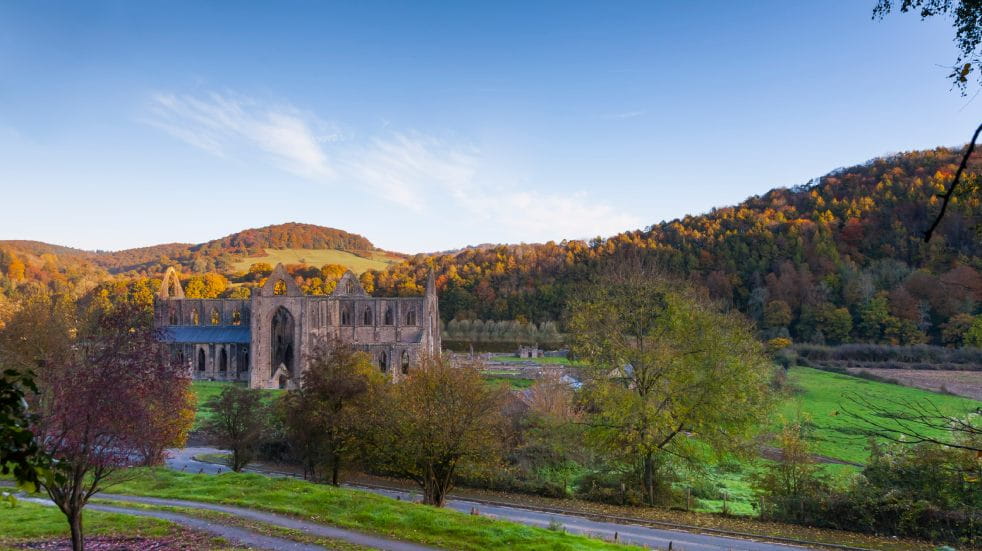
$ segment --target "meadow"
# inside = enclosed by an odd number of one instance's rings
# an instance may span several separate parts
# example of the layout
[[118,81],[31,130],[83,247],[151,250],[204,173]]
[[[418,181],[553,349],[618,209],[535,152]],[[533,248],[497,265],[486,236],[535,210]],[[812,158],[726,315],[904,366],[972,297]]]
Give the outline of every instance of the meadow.
[[274,266],[278,263],[288,264],[303,264],[320,267],[326,264],[336,264],[345,266],[357,274],[370,270],[383,270],[391,264],[398,262],[401,258],[379,251],[360,251],[356,254],[346,251],[330,249],[265,249],[266,256],[247,257],[237,261],[232,264],[234,270],[240,272],[246,272],[253,263],[267,263]]

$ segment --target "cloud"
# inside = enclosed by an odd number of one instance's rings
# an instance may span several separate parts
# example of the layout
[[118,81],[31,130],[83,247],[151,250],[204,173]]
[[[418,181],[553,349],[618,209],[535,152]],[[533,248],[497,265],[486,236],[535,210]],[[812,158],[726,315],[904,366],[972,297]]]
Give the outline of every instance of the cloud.
[[237,153],[261,152],[284,170],[305,178],[320,179],[334,177],[336,172],[329,162],[321,144],[339,139],[339,132],[312,116],[289,106],[265,106],[247,98],[219,94],[214,92],[201,99],[186,95],[156,94],[152,97],[150,116],[144,121],[193,146],[212,154],[224,157]]
[[547,240],[612,234],[637,225],[638,220],[582,192],[566,194],[533,190],[506,176],[490,183],[480,148],[412,131],[393,131],[387,122],[379,135],[357,140],[341,131],[341,125],[323,120],[316,115],[284,103],[272,104],[235,94],[213,92],[199,97],[166,93],[153,94],[145,122],[198,149],[222,158],[249,159],[258,155],[287,172],[320,184],[353,186],[419,214],[435,207],[451,208],[473,222],[502,227],[513,237],[524,240]]

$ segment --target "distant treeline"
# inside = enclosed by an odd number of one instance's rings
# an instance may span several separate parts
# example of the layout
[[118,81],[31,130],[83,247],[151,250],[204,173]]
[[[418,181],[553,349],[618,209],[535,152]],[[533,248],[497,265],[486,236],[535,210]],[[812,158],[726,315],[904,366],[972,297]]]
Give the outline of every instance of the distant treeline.
[[828,346],[805,344],[799,344],[794,347],[800,363],[807,365],[844,367],[859,366],[874,367],[866,364],[874,364],[879,368],[982,370],[982,349],[970,347],[962,348],[953,348],[925,345],[903,346],[860,344],[849,344],[837,346]]
[[[519,345],[537,345],[541,348],[558,348],[562,346],[563,336],[559,331],[556,322],[545,322],[538,324],[513,320],[501,321],[467,320],[452,320],[443,327],[442,340],[465,344],[498,344],[507,345],[505,349],[510,350]],[[487,347],[481,347],[485,349],[492,350]]]

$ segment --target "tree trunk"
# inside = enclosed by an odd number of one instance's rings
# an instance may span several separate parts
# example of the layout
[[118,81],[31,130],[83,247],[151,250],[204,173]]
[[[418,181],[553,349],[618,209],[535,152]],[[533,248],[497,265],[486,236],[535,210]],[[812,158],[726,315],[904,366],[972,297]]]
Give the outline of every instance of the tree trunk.
[[84,542],[82,518],[82,513],[80,509],[76,508],[72,508],[71,512],[68,515],[68,520],[70,525],[71,539],[72,547],[73,551],[84,551]]
[[340,485],[339,468],[340,470],[340,458],[338,454],[334,454],[331,467],[332,471],[331,478],[331,484],[336,487]]
[[432,505],[438,507],[443,507],[445,498],[445,488],[441,481],[440,477],[431,468],[426,475],[423,487],[424,499],[424,504]]
[[643,494],[644,501],[650,506],[654,506],[654,475],[653,454],[649,451],[645,456],[643,462],[643,483],[644,485]]

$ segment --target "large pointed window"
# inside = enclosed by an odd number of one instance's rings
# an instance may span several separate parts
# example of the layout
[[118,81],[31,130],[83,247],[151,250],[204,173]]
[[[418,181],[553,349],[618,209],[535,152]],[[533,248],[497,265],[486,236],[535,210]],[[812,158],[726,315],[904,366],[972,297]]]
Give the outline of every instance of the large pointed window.
[[384,325],[393,325],[394,320],[393,309],[391,305],[387,305],[384,314]]
[[281,306],[275,312],[271,321],[271,374],[281,367],[292,375],[294,371],[294,319],[292,314],[285,308]]
[[210,321],[211,325],[221,325],[221,315],[217,309],[213,308],[210,317]]
[[366,307],[363,313],[363,325],[374,325],[373,317],[373,313],[371,307]]
[[204,373],[206,365],[206,358],[205,353],[203,349],[199,349],[198,353],[197,364],[197,370]]
[[417,325],[417,320],[416,313],[415,309],[411,309],[406,312],[405,321],[405,325]]
[[351,325],[351,309],[350,305],[342,305],[340,314],[341,320],[341,325]]

